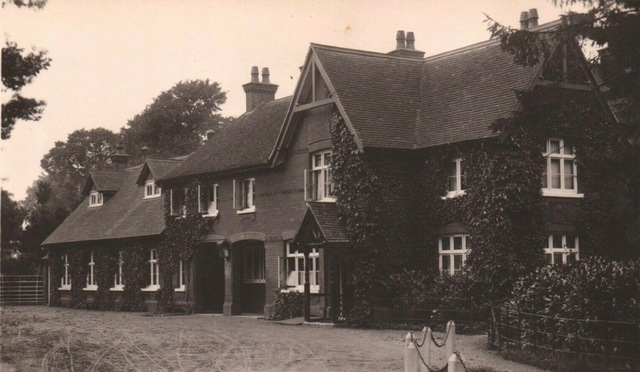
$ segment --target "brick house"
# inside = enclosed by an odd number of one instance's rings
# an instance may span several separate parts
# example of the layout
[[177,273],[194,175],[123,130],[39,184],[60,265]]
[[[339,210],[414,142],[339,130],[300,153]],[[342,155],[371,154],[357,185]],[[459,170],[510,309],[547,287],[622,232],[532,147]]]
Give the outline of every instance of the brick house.
[[[151,178],[159,183],[166,200],[165,216],[158,216],[162,203],[155,200],[154,220],[125,212],[126,221],[104,220],[103,226],[122,222],[133,230],[142,225],[156,225],[151,234],[146,234],[150,268],[163,227],[160,219],[170,225],[192,213],[205,221],[208,230],[193,247],[193,259],[180,261],[173,276],[173,305],[190,307],[197,312],[220,312],[226,315],[268,313],[277,289],[303,291],[308,294],[307,312],[334,318],[341,316],[344,296],[350,294],[352,273],[358,270],[359,260],[348,253],[360,234],[346,222],[364,217],[350,214],[350,201],[336,197],[336,190],[357,189],[376,216],[376,241],[370,244],[380,248],[380,272],[391,272],[405,266],[423,264],[452,275],[462,268],[470,251],[472,234],[462,220],[451,216],[439,218],[430,209],[448,209],[467,194],[466,149],[491,147],[509,135],[490,128],[496,120],[513,116],[523,108],[515,92],[543,90],[551,86],[594,102],[606,116],[611,113],[602,105],[593,78],[579,49],[564,46],[549,62],[535,68],[514,65],[512,56],[502,51],[498,41],[490,40],[426,58],[415,46],[414,34],[398,31],[395,49],[387,54],[311,44],[296,88],[291,97],[274,99],[278,86],[270,82],[268,69],[252,68],[250,82],[245,85],[247,112],[182,161],[157,174],[149,160],[143,168],[128,168],[127,188],[138,188],[138,200],[132,206],[144,203],[141,189]],[[540,189],[546,203],[545,245],[539,248],[551,264],[580,258],[580,242],[573,218],[586,191],[579,182],[575,148],[567,134],[559,132],[546,138],[540,152],[546,164]],[[336,164],[336,139],[353,144],[352,156],[359,159],[376,183],[371,188],[336,182],[332,176],[339,171],[345,180],[344,155]],[[42,244],[48,247],[79,242],[85,243],[98,237],[74,237],[90,217],[92,195]],[[432,200],[426,200],[419,186],[427,183],[436,190]],[[537,26],[537,17],[528,21],[538,30],[557,26],[558,22]],[[187,196],[191,189],[198,201],[188,206]],[[147,309],[155,309],[154,298],[146,297]],[[98,178],[86,190],[100,191]],[[345,131],[337,137],[336,116]],[[125,182],[109,202],[115,202],[125,187]],[[442,175],[436,182],[424,176],[429,174]],[[416,252],[425,252],[423,262],[413,256]],[[166,284],[152,280],[150,290]],[[439,164],[431,169],[435,154],[447,154],[437,157]],[[115,239],[121,236],[105,236],[101,239]]]

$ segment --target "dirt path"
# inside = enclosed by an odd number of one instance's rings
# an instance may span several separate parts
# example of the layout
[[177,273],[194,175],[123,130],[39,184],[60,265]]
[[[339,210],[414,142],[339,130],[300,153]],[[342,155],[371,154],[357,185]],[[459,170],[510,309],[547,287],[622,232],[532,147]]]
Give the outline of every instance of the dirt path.
[[[299,326],[278,324],[260,319],[203,315],[159,317],[136,313],[101,312],[41,307],[9,307],[2,310],[1,370],[36,371],[51,370],[98,371],[376,371],[400,371],[403,365],[403,341],[407,332],[394,330],[363,330],[303,325]],[[499,371],[512,372],[534,372],[538,369],[503,360],[499,355],[485,348],[486,336],[458,336],[455,349],[460,350],[471,367],[489,366]],[[445,364],[444,350],[434,348],[435,357],[434,368]]]

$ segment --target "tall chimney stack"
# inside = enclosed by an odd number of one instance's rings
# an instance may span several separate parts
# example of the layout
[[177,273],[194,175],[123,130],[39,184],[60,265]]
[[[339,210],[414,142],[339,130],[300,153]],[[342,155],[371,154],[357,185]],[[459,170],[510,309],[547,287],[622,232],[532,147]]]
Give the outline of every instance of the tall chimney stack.
[[529,10],[528,28],[530,29],[538,26],[538,14],[537,9],[534,8]]
[[248,83],[243,85],[243,88],[246,94],[246,111],[250,112],[261,103],[274,100],[278,85],[270,83],[270,74],[268,66],[262,69],[262,82],[259,81],[258,66],[253,66],[251,70],[251,81]]
[[529,19],[529,13],[526,11],[522,11],[520,17],[520,30],[524,30],[528,29]]
[[415,37],[413,32],[407,32],[405,39],[405,32],[402,30],[398,30],[396,36],[396,49],[388,53],[388,55],[420,59],[424,58],[425,52],[415,49]]

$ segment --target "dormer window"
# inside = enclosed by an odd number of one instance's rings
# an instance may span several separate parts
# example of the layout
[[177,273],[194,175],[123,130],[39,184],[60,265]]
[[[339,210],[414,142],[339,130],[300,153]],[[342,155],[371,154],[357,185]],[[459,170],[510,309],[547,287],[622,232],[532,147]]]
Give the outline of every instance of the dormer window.
[[205,216],[217,216],[218,212],[218,184],[214,184],[210,185],[198,185],[199,193],[199,212]]
[[463,164],[463,158],[457,158],[448,163],[448,182],[446,198],[450,198],[465,194],[464,193],[466,188],[466,170]]
[[144,198],[152,198],[159,197],[161,194],[161,188],[156,184],[154,180],[146,180],[145,185]]
[[96,190],[92,190],[89,197],[89,207],[93,207],[102,206],[103,204],[103,194],[100,192]]
[[577,181],[577,168],[575,154],[575,149],[569,141],[562,139],[548,139],[546,142],[544,155],[546,162],[546,166],[542,178],[542,187],[543,195],[548,196],[579,197],[583,195],[578,194]]

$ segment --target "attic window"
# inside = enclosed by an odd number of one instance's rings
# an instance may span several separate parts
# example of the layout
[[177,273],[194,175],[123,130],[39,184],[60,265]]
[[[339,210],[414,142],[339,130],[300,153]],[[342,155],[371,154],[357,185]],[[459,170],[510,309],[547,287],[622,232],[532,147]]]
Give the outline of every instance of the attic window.
[[155,198],[160,196],[161,194],[161,189],[157,184],[156,185],[154,180],[147,180],[145,183],[145,187],[144,198]]
[[100,192],[96,190],[92,190],[90,194],[89,203],[89,207],[93,207],[102,206],[103,204],[103,194]]

